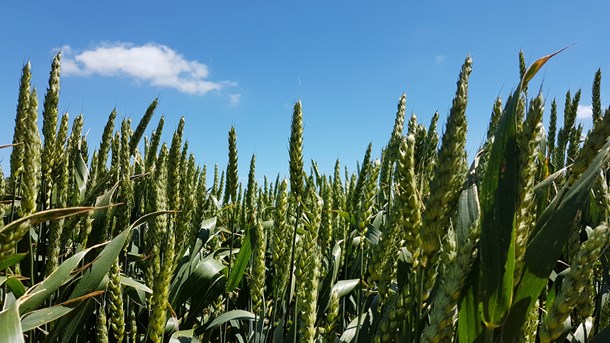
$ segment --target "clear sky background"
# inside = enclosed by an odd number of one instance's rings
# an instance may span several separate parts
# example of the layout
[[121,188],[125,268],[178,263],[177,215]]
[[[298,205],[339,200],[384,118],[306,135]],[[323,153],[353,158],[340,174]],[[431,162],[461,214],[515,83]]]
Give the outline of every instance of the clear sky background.
[[[473,59],[467,114],[469,122],[468,153],[471,158],[482,143],[494,98],[499,95],[505,99],[518,81],[518,50],[523,49],[528,62],[571,44],[576,44],[551,60],[529,86],[531,95],[541,88],[546,100],[545,123],[552,98],[556,97],[562,111],[566,91],[582,88],[580,121],[590,126],[591,84],[596,70],[610,71],[610,1],[514,1],[506,2],[484,1],[260,1],[57,1],[8,1],[0,4],[0,119],[0,144],[11,143],[21,67],[30,59],[34,82],[42,103],[52,59],[58,48],[63,50],[60,112],[69,111],[71,118],[83,112],[91,148],[97,147],[108,115],[115,106],[118,112],[117,127],[124,116],[132,117],[134,127],[151,101],[158,96],[159,106],[147,132],[148,136],[162,114],[166,119],[164,138],[168,143],[181,115],[186,118],[185,137],[200,164],[227,166],[227,132],[233,124],[237,131],[240,177],[244,181],[252,153],[257,155],[257,176],[288,175],[288,141],[293,101],[303,100],[305,162],[315,158],[323,172],[331,172],[337,158],[352,171],[371,141],[377,158],[389,138],[400,94],[407,93],[407,114],[415,113],[426,126],[435,111],[439,111],[441,133],[450,107],[460,67],[468,53]],[[602,106],[607,107],[610,96],[608,76],[602,78]],[[1,149],[1,167],[7,171],[10,149]]]

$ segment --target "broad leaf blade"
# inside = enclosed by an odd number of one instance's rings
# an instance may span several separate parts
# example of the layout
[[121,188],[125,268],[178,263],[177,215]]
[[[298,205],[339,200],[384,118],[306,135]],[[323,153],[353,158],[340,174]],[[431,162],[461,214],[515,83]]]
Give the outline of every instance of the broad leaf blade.
[[243,239],[243,243],[231,270],[228,281],[227,286],[227,292],[233,291],[237,286],[241,280],[250,260],[250,258],[252,253],[251,228]]
[[102,195],[96,198],[95,206],[104,208],[97,211],[93,214],[93,226],[89,235],[88,241],[92,244],[96,244],[101,242],[105,239],[104,235],[108,218],[108,208],[112,203],[112,198],[114,194],[118,188],[118,181],[107,191]]
[[[104,286],[102,282],[108,271],[119,255],[124,246],[131,231],[130,227],[115,237],[112,241],[107,244],[97,257],[86,270],[68,299],[75,299],[95,291]],[[65,342],[73,341],[75,335],[79,333],[84,323],[89,317],[94,310],[94,306],[92,306],[91,299],[87,299],[84,305],[80,307],[78,311],[74,311],[60,319],[54,327],[49,338],[51,342],[60,337]]]
[[333,292],[336,292],[339,298],[340,298],[347,295],[348,294],[358,286],[360,282],[360,279],[351,279],[349,280],[341,280],[336,283],[333,287]]
[[5,282],[13,294],[16,299],[18,299],[24,295],[26,291],[24,286],[22,282],[16,277],[12,276],[7,278]]
[[227,267],[219,261],[213,258],[213,255],[209,255],[194,266],[189,266],[189,268],[183,277],[183,281],[173,284],[170,293],[170,302],[173,308],[178,308],[190,298],[192,298],[191,302],[191,306],[196,306],[197,303],[205,301],[203,298],[208,290],[218,278],[223,277],[222,271]]
[[0,312],[0,342],[25,343],[20,319],[19,317],[18,304],[14,302],[14,304],[4,311]]
[[9,267],[10,267],[21,261],[24,257],[28,255],[27,253],[15,253],[4,258],[0,259],[0,271],[2,271]]
[[505,330],[505,337],[512,337],[518,333],[526,318],[525,314],[529,311],[545,286],[550,275],[571,233],[573,219],[579,209],[586,203],[587,197],[601,167],[608,162],[608,149],[610,149],[610,142],[607,142],[588,167],[570,187],[566,185],[542,214],[536,224],[533,236],[527,246],[525,254],[523,275],[516,289],[514,305],[511,311]]
[[514,249],[515,239],[513,225],[517,202],[518,169],[517,160],[517,110],[521,88],[519,87],[512,96],[504,111],[496,130],[484,179],[481,188],[481,214],[480,265],[481,270],[479,299],[482,303],[483,317],[484,321],[489,328],[499,327],[504,321],[510,309],[513,293],[514,257]]
[[63,262],[57,269],[41,282],[29,289],[26,296],[21,302],[20,307],[20,313],[25,314],[31,310],[36,308],[52,295],[68,278],[71,273],[79,264],[84,257],[93,248],[88,248],[72,256]]
[[77,307],[80,302],[74,303],[70,306],[64,305],[58,305],[34,311],[31,312],[22,317],[21,322],[23,331],[25,332],[31,330],[48,323],[58,319],[69,313]]
[[149,294],[152,294],[153,292],[150,288],[138,281],[130,277],[124,276],[126,275],[121,275],[120,280],[121,285],[125,287],[130,287],[139,290]]
[[458,306],[458,321],[457,334],[460,342],[479,342],[479,341],[483,335],[485,328],[482,319],[479,307],[479,300],[477,299],[478,289],[478,261],[476,261],[469,276],[466,283],[467,287]]

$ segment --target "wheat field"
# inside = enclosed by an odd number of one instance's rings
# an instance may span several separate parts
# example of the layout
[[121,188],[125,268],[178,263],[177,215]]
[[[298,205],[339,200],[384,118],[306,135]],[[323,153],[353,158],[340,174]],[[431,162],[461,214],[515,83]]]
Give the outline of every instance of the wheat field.
[[[1,149],[10,149],[10,168],[0,176],[0,342],[552,342],[610,342],[610,277],[608,219],[610,208],[608,181],[610,109],[602,109],[600,96],[601,70],[595,74],[593,84],[593,127],[587,132],[575,122],[581,91],[567,91],[561,120],[561,103],[530,92],[528,84],[552,53],[527,66],[519,53],[520,82],[505,99],[490,100],[490,117],[485,141],[473,158],[466,155],[468,85],[473,61],[467,56],[459,73],[453,103],[442,128],[438,112],[428,124],[406,116],[406,95],[400,96],[387,145],[380,147],[369,145],[355,171],[337,161],[333,172],[327,174],[303,160],[303,109],[300,101],[294,103],[287,160],[290,177],[270,179],[256,175],[256,156],[250,156],[247,182],[240,182],[237,131],[229,129],[227,166],[200,166],[183,135],[185,118],[180,119],[170,142],[161,142],[165,119],[154,114],[158,99],[153,100],[137,123],[126,117],[119,123],[114,109],[109,115],[100,143],[87,141],[84,117],[58,113],[61,54],[55,55],[42,105],[31,81],[30,62],[23,66],[12,141],[0,141]],[[549,124],[542,124],[545,110],[550,111]]]

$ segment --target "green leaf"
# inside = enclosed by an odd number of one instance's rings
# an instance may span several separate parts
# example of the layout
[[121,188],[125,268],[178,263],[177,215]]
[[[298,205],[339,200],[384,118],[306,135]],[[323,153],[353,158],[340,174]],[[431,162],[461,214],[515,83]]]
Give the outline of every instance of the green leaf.
[[223,270],[227,267],[213,257],[212,253],[195,265],[188,265],[186,271],[181,277],[180,281],[172,284],[170,290],[170,295],[169,300],[173,308],[178,308],[191,297],[191,306],[199,306],[198,303],[206,303],[215,299],[205,299],[206,294],[212,286],[219,278],[224,277]]
[[483,319],[489,329],[501,326],[508,314],[512,302],[515,253],[515,237],[513,226],[516,211],[518,191],[517,134],[517,109],[520,97],[521,86],[513,94],[504,110],[495,133],[486,171],[481,187],[481,234],[479,246],[480,264],[481,275],[479,279],[480,284],[479,295],[483,312]]
[[567,167],[561,169],[550,175],[535,185],[534,190],[535,196],[538,197],[542,196],[545,192],[559,180],[566,175]]
[[6,284],[12,292],[16,299],[18,299],[24,295],[26,291],[24,286],[20,280],[16,277],[12,276],[7,278],[5,282]]
[[[28,216],[15,220],[8,224],[0,228],[0,236],[7,235],[19,230],[20,228],[31,225],[35,225],[43,222],[62,219],[74,215],[84,213],[95,210],[95,207],[72,207],[68,208],[54,209],[37,212]],[[15,238],[20,239],[21,237]]]
[[523,275],[517,287],[515,294],[514,304],[509,316],[504,332],[506,339],[513,339],[525,321],[526,315],[533,305],[545,286],[549,276],[553,270],[566,242],[571,234],[573,220],[577,212],[585,204],[592,185],[595,180],[602,165],[608,162],[608,149],[610,149],[610,140],[603,147],[585,171],[570,186],[569,182],[564,186],[542,214],[536,224],[525,253]]
[[171,214],[176,213],[179,211],[171,210],[162,210],[154,212],[148,213],[140,217],[133,222],[130,226],[131,229],[135,228],[145,223],[158,216],[166,214]]
[[95,205],[97,207],[101,207],[103,208],[97,211],[93,214],[93,224],[91,232],[89,235],[88,241],[92,244],[96,244],[101,242],[105,239],[104,234],[106,230],[108,213],[109,210],[107,206],[110,206],[112,203],[112,198],[114,194],[118,188],[118,181],[107,191],[102,195],[96,198]]
[[339,339],[339,342],[344,343],[352,342],[354,339],[356,335],[357,329],[358,326],[362,327],[364,324],[366,320],[368,314],[367,313],[363,313],[358,317],[354,318],[348,325]]
[[479,219],[480,213],[480,208],[477,187],[474,183],[465,190],[461,192],[458,201],[455,222],[455,230],[457,234],[458,242],[461,245],[468,241],[471,229],[474,222]]
[[332,288],[337,278],[341,256],[341,242],[337,242],[334,246],[331,252],[331,255],[328,261],[329,265],[326,269],[326,273],[321,280],[318,289],[319,289],[317,311],[319,316],[323,316],[330,303],[331,294]]
[[74,310],[77,304],[73,306],[58,305],[30,312],[22,317],[21,322],[22,328],[24,332],[31,330],[48,323],[58,319]]
[[515,254],[515,234],[513,227],[517,203],[517,191],[519,167],[517,161],[518,154],[517,143],[517,108],[521,98],[521,92],[544,64],[564,48],[552,54],[543,57],[537,60],[529,67],[505,108],[498,124],[489,156],[488,164],[481,188],[481,237],[479,246],[480,264],[480,284],[479,297],[482,306],[484,322],[488,328],[494,328],[503,324],[511,310],[514,292],[513,286]]
[[1,312],[0,313],[0,342],[25,343],[20,319],[19,316],[18,305],[19,304],[15,303],[7,309]]
[[[102,281],[110,268],[119,255],[124,246],[131,231],[131,227],[123,231],[107,244],[97,257],[85,271],[72,292],[69,299],[74,299],[80,297],[104,287]],[[49,341],[53,341],[60,337],[63,342],[69,342],[74,340],[74,336],[81,331],[85,321],[89,318],[94,309],[90,298],[79,309],[60,319],[53,328],[49,337]]]
[[84,250],[75,254],[63,262],[57,269],[41,282],[29,289],[26,296],[22,300],[19,307],[21,314],[26,314],[31,310],[36,308],[45,301],[64,283],[69,280],[69,276],[78,265],[87,253],[92,250],[93,247]]
[[458,326],[457,331],[459,342],[478,342],[482,339],[484,331],[484,327],[478,305],[480,303],[476,297],[478,293],[478,278],[478,261],[475,260],[474,265],[470,273],[466,283],[465,291],[458,305]]
[[232,310],[222,314],[215,318],[202,325],[202,326],[195,330],[195,335],[200,335],[207,331],[225,323],[234,320],[255,320],[255,315],[249,311],[241,310]]
[[336,283],[333,287],[333,292],[337,293],[339,298],[343,297],[350,293],[352,291],[359,285],[360,281],[360,279],[351,279],[349,280],[341,280]]
[[95,300],[91,299],[86,299],[84,303],[73,311],[62,317],[57,321],[55,323],[52,329],[50,337],[48,335],[46,342],[57,342],[58,340],[62,343],[70,343],[75,341],[74,337],[82,332],[85,322],[90,319],[92,314],[95,309]]
[[215,278],[210,281],[210,286],[203,292],[192,297],[190,302],[191,306],[188,317],[184,322],[183,327],[192,327],[198,319],[199,314],[216,299],[221,295],[225,294],[226,284],[226,276],[222,273]]
[[198,254],[208,241],[214,234],[216,226],[217,218],[213,217],[208,219],[203,220],[200,225],[200,229],[193,250],[192,249],[190,260],[193,260],[194,256]]
[[233,265],[228,279],[227,288],[227,292],[233,291],[237,286],[241,280],[250,260],[252,252],[251,232],[251,228],[246,234],[246,235],[243,239],[241,248]]
[[24,257],[28,255],[27,253],[17,253],[10,255],[1,259],[0,260],[0,271],[2,271],[9,267],[10,267],[21,261]]
[[120,280],[121,285],[126,287],[130,287],[144,292],[150,294],[154,293],[153,292],[150,288],[138,281],[130,277],[123,275],[121,275]]
[[378,228],[381,226],[384,215],[384,211],[379,211],[375,216],[371,224],[367,225],[367,230],[365,234],[365,239],[372,245],[377,245],[379,241],[381,234],[381,230]]
[[101,282],[120,253],[130,233],[131,228],[128,228],[115,237],[100,253],[96,259],[84,273],[82,278],[79,281],[71,295],[70,299],[82,296],[88,293],[98,290]]
[[84,198],[87,186],[89,174],[89,170],[83,158],[81,153],[76,154],[76,159],[74,167],[75,171],[77,189],[79,190],[79,197],[77,203]]

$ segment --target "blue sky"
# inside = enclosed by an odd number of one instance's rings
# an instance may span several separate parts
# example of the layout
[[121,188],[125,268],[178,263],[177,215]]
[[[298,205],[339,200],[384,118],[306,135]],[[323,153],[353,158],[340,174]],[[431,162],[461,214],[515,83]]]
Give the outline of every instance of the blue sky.
[[[469,53],[474,60],[467,116],[469,121],[468,152],[471,158],[482,142],[494,97],[505,97],[518,81],[518,50],[523,49],[528,62],[568,45],[577,43],[550,61],[530,85],[531,93],[541,87],[547,101],[546,121],[552,98],[556,97],[562,110],[566,90],[582,88],[582,123],[590,123],[585,107],[591,104],[591,85],[596,69],[610,70],[610,20],[610,1],[592,1],[576,6],[574,2],[560,0],[538,4],[530,1],[493,2],[321,1],[197,1],[190,2],[122,1],[4,2],[0,7],[1,56],[0,77],[0,145],[11,142],[21,66],[28,60],[32,62],[33,82],[42,98],[46,87],[52,57],[59,48],[63,49],[63,71],[59,109],[70,113],[71,119],[83,112],[90,145],[97,146],[108,114],[115,106],[120,117],[133,117],[134,127],[150,102],[159,95],[160,101],[148,135],[162,114],[166,119],[164,139],[169,142],[181,115],[186,119],[185,137],[200,164],[226,166],[227,133],[232,124],[236,127],[241,177],[244,182],[251,154],[257,154],[257,176],[288,175],[288,140],[293,101],[303,100],[305,161],[316,160],[323,172],[331,172],[337,157],[352,171],[371,141],[377,156],[391,133],[398,97],[406,91],[408,114],[414,113],[426,126],[435,111],[441,114],[441,131],[449,110],[461,64]],[[0,150],[1,167],[7,171],[9,149]],[[610,99],[607,77],[602,79],[602,101]]]

